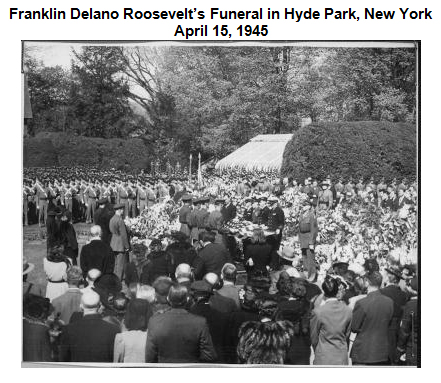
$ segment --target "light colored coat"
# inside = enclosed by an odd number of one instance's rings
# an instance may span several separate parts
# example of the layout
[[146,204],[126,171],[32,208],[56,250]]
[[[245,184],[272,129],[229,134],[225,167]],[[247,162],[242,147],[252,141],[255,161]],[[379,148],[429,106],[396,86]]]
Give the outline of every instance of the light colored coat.
[[348,340],[350,335],[352,314],[351,309],[343,302],[336,300],[331,300],[318,307],[313,310],[310,325],[311,340],[315,354],[314,365],[348,365]]
[[129,249],[129,245],[127,231],[124,221],[122,217],[115,214],[111,219],[109,223],[109,228],[112,235],[110,245],[113,251],[118,252],[123,252],[128,249]]

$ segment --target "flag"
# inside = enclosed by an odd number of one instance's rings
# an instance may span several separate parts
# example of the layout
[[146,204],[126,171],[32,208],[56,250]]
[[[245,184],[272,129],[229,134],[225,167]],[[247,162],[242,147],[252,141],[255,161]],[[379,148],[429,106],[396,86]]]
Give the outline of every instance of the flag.
[[198,159],[198,172],[197,179],[198,185],[199,187],[203,185],[203,182],[201,168],[201,156],[199,152]]

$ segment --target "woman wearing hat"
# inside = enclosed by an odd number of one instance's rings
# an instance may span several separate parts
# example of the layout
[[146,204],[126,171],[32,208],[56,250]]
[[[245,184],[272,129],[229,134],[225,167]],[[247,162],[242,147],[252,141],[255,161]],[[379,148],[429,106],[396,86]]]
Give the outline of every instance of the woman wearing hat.
[[276,302],[271,300],[263,300],[258,303],[259,311],[259,321],[253,321],[245,322],[241,327],[239,331],[239,342],[237,348],[237,352],[240,364],[284,364],[290,347],[293,340],[294,331],[293,326],[289,321],[281,320],[274,320],[275,315],[278,307]]
[[28,262],[27,258],[23,258],[23,269],[22,273],[23,277],[23,295],[27,294],[31,294],[40,296],[44,297],[45,295],[45,290],[43,286],[27,281],[29,273],[31,273],[34,268],[34,264]]
[[53,308],[48,299],[40,296],[29,294],[25,294],[23,302],[23,361],[28,362],[48,362],[52,361],[51,350],[51,345],[49,331],[49,327],[46,322]]
[[71,263],[67,257],[63,253],[63,246],[57,246],[50,249],[48,255],[43,261],[44,270],[48,281],[46,289],[46,296],[51,301],[59,296],[63,295],[68,289],[67,278],[67,270],[71,265]]
[[60,233],[60,240],[64,247],[64,253],[71,261],[73,265],[77,265],[78,249],[78,244],[76,234],[74,227],[71,222],[72,216],[70,211],[66,210],[61,216]]

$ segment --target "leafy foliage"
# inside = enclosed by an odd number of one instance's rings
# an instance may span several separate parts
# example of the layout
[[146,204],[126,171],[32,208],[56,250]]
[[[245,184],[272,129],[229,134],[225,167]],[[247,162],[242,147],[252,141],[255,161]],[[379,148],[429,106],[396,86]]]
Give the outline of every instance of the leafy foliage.
[[92,166],[106,168],[114,168],[122,170],[129,170],[147,168],[150,162],[153,158],[151,148],[145,144],[142,140],[133,138],[125,140],[121,139],[107,139],[76,136],[60,133],[42,133],[34,137],[25,139],[24,144],[24,167],[55,166],[68,166],[77,165]]
[[298,179],[303,179],[309,176],[317,177],[323,179],[328,175],[335,178],[339,176],[348,177],[368,177],[373,176],[378,179],[383,176],[389,180],[395,177],[405,177],[415,178],[416,172],[416,130],[414,124],[368,121],[354,122],[319,123],[310,125],[299,130],[285,148],[282,172],[283,176],[292,176]]

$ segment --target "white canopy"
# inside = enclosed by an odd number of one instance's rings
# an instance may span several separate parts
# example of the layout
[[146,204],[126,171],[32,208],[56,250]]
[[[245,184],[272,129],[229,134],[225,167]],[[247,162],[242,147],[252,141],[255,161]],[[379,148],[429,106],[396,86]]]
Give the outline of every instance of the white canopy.
[[267,135],[258,135],[252,139],[246,144],[233,152],[216,163],[215,168],[220,170],[235,169],[241,169],[249,171],[255,170],[260,171],[280,171],[283,159],[283,155],[287,142],[291,140],[293,134],[269,134]]

